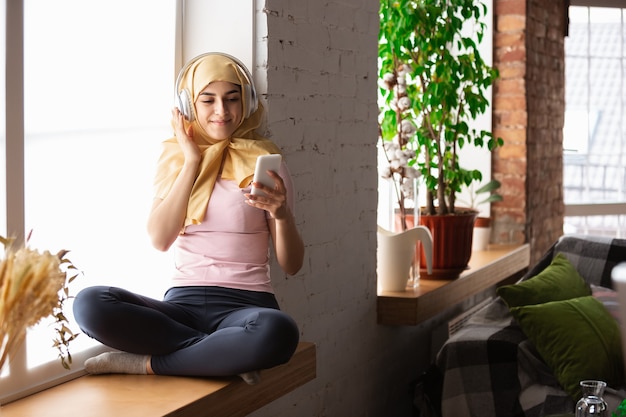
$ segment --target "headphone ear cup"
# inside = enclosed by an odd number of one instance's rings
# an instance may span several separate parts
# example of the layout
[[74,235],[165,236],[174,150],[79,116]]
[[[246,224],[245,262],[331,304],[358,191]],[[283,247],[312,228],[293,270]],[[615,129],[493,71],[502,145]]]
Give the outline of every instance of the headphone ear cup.
[[248,109],[247,113],[245,117],[248,118],[257,110],[258,106],[258,100],[256,96],[256,93],[254,89],[251,85],[244,85],[244,94],[246,102],[248,105]]
[[184,89],[179,92],[178,97],[178,108],[187,121],[192,122],[195,118],[193,108],[193,104],[191,101],[191,97],[186,89]]

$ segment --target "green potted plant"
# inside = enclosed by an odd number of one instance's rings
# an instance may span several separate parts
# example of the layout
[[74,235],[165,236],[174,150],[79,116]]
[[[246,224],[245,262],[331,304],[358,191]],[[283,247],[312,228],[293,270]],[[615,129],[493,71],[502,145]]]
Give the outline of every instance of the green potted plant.
[[500,188],[501,184],[498,180],[493,179],[479,186],[476,184],[479,184],[477,180],[471,183],[467,188],[469,196],[468,202],[460,199],[458,200],[469,207],[478,210],[480,205],[495,202],[502,201],[502,196],[495,191]]
[[[394,169],[395,182],[399,185],[405,183],[404,168],[412,175],[411,170],[417,170],[426,190],[426,202],[420,213],[420,223],[430,229],[434,239],[433,268],[446,272],[444,276],[436,274],[432,278],[449,278],[448,272],[458,275],[466,267],[470,257],[473,224],[477,214],[476,209],[456,207],[456,195],[462,188],[483,177],[480,170],[462,168],[459,159],[459,151],[466,146],[485,147],[490,151],[503,144],[502,138],[494,138],[490,131],[473,129],[471,123],[488,109],[487,91],[497,77],[497,71],[484,61],[478,49],[487,25],[482,20],[488,11],[482,2],[471,0],[381,0],[380,14],[379,55],[380,102],[379,133],[390,166]],[[448,242],[442,227],[453,222],[453,243]],[[461,249],[460,259],[455,259],[454,249]],[[410,154],[405,163],[403,157]]]

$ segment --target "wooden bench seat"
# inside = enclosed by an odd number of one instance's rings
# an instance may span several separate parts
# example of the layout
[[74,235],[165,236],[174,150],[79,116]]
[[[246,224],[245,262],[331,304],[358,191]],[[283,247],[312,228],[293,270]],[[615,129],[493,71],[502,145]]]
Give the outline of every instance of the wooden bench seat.
[[110,417],[114,416],[127,417],[230,417],[245,416],[310,381],[316,377],[316,346],[309,342],[301,342],[291,360],[286,364],[261,372],[261,382],[250,387],[238,377],[226,378],[204,378],[128,375],[87,375],[2,406],[0,413],[1,417],[33,417],[37,416],[56,417]]

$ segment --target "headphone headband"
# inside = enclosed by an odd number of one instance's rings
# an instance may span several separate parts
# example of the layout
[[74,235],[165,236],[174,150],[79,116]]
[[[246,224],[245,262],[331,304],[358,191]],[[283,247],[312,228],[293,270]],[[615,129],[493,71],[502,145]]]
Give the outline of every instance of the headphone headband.
[[244,76],[248,84],[241,86],[242,94],[247,106],[247,111],[243,119],[250,117],[258,108],[258,100],[251,73],[243,63],[238,59],[230,54],[219,52],[209,52],[197,56],[184,65],[177,77],[175,85],[175,89],[176,105],[187,120],[191,121],[195,120],[194,106],[192,100],[192,95],[186,89],[180,90],[180,83],[184,75],[194,63],[208,56],[216,55],[225,57],[233,61]]

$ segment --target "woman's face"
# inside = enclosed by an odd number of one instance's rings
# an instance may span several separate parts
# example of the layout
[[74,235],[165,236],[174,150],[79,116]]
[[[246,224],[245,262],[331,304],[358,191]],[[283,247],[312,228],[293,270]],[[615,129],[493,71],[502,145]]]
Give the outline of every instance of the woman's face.
[[229,139],[240,124],[243,114],[243,106],[240,86],[229,82],[221,81],[216,81],[209,84],[205,89],[201,91],[196,100],[195,105],[197,120],[209,136],[214,139],[220,140]]

